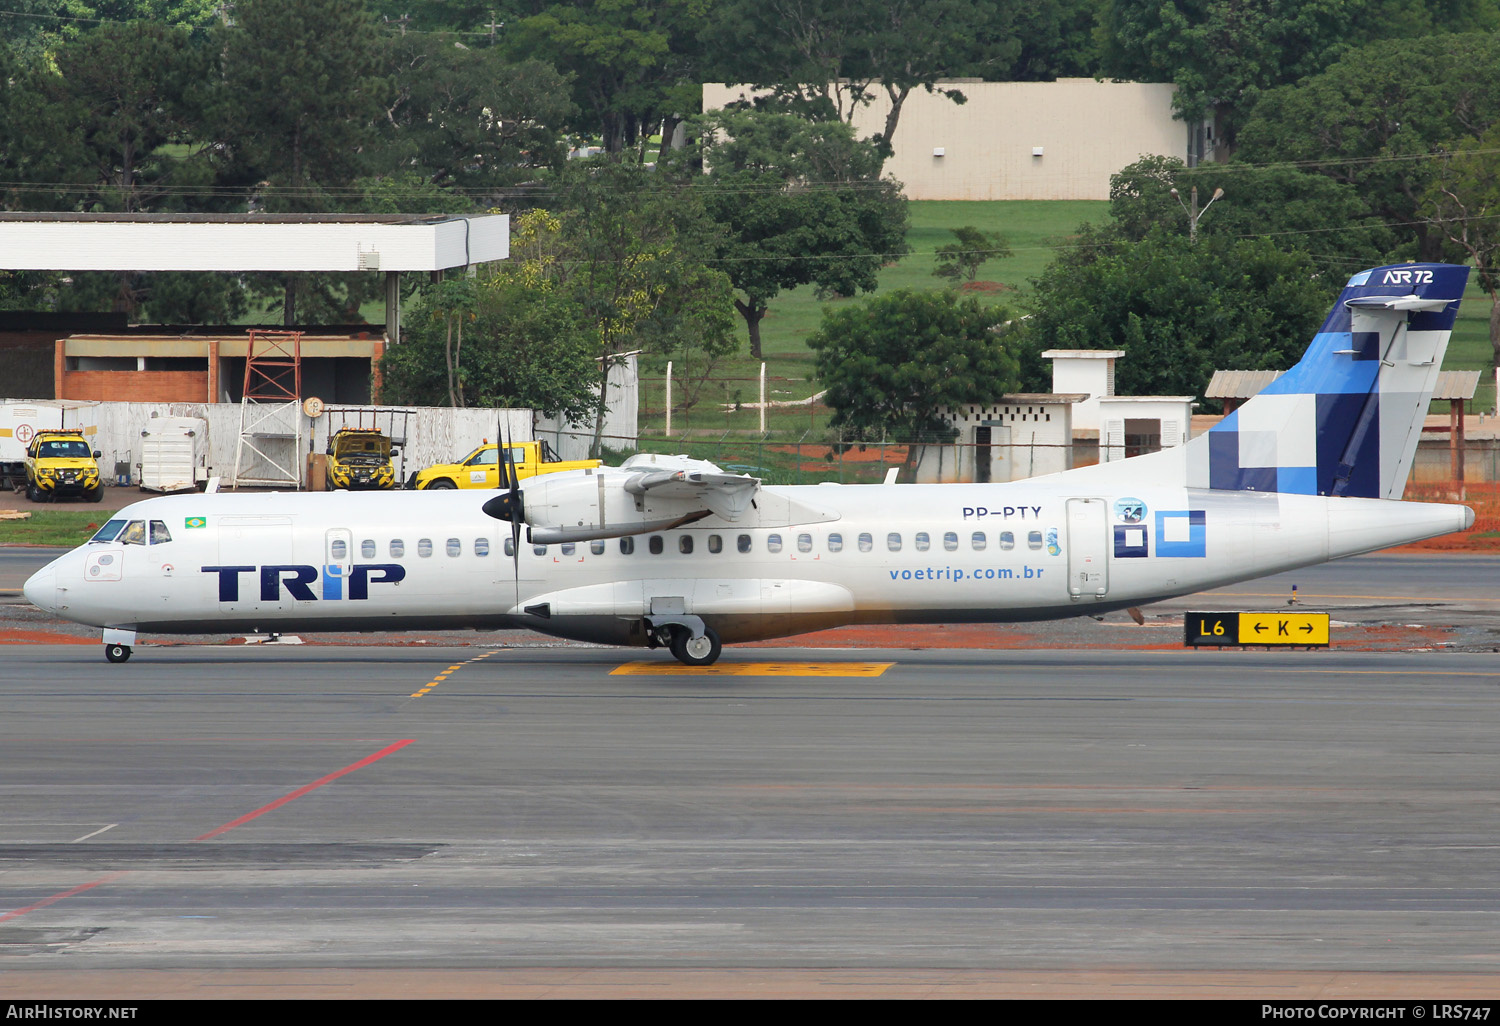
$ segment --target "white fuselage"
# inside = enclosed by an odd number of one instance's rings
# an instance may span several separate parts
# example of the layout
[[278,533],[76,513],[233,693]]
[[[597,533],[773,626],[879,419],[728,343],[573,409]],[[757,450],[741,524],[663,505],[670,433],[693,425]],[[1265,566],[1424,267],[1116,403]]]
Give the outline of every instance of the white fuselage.
[[196,494],[146,499],[121,511],[112,519],[146,524],[146,544],[92,541],[58,558],[26,582],[25,594],[37,605],[74,621],[106,628],[172,633],[525,627],[567,637],[621,644],[647,644],[643,618],[654,613],[700,616],[726,643],[785,636],[847,623],[998,622],[1054,618],[1123,608],[1465,528],[1473,516],[1465,507],[1271,493],[1147,487],[1112,494],[1080,480],[1075,494],[1064,477],[1012,484],[762,487],[756,506],[733,523],[712,515],[680,530],[534,548],[522,530],[518,557],[506,554],[512,527],[481,512],[486,492]]

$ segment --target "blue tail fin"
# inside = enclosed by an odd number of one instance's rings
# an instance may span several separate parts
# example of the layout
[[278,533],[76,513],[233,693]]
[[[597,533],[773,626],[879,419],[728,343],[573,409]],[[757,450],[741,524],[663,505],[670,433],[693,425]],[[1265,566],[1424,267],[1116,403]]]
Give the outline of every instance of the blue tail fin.
[[1188,479],[1196,487],[1400,499],[1470,269],[1461,265],[1407,264],[1370,269],[1352,277],[1301,360],[1273,383],[1188,446]]

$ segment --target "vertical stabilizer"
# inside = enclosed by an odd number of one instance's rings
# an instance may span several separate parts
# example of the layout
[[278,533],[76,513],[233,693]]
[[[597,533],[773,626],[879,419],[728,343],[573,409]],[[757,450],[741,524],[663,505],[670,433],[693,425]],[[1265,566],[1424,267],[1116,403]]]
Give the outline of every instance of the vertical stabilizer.
[[1395,499],[1401,497],[1468,275],[1468,267],[1442,264],[1405,264],[1367,270],[1352,277],[1299,363],[1186,448],[1188,484],[1193,487]]

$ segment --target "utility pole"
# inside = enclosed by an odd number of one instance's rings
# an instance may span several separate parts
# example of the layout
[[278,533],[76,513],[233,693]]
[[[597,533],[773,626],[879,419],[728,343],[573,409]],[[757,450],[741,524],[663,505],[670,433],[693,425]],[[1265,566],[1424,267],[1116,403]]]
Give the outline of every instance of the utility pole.
[[1178,201],[1188,215],[1190,231],[1190,243],[1196,244],[1199,221],[1213,203],[1224,195],[1224,191],[1221,187],[1216,189],[1208,204],[1199,211],[1198,204],[1198,190],[1195,185],[1190,192],[1191,206],[1184,204],[1178,190],[1174,186],[1170,191],[1170,195]]

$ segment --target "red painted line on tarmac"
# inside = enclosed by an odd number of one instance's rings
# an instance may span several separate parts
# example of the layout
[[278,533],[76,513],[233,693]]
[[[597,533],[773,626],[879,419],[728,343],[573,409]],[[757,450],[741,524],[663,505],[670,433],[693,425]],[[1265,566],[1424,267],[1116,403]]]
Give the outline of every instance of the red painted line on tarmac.
[[[413,743],[414,739],[406,739],[394,743],[358,761],[331,773],[287,795],[193,839],[194,842],[207,840],[222,834],[301,797],[314,790],[377,761]],[[29,905],[0,915],[0,924],[126,876],[128,871],[118,871],[58,893]]]
[[272,802],[193,839],[195,841],[203,841],[218,836],[295,800],[337,779],[367,766],[413,743],[414,739],[406,739],[392,744],[352,764],[329,774]]
[[124,872],[116,872],[49,897],[22,908],[0,915],[1,923],[47,906],[106,883],[112,882],[125,874]]

